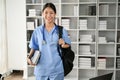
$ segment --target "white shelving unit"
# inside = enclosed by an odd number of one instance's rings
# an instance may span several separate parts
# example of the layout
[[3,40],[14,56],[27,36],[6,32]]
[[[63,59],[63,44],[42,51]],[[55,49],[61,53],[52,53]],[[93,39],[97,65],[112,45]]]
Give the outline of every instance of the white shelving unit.
[[[120,76],[120,66],[119,68],[120,62],[119,63],[120,57],[120,10],[120,1],[118,0],[26,0],[26,22],[33,22],[36,26],[33,27],[36,28],[38,25],[43,24],[42,16],[41,15],[41,11],[44,4],[48,2],[53,2],[55,5],[57,9],[57,24],[62,25],[64,26],[64,23],[68,23],[67,25],[68,27],[65,26],[70,36],[72,43],[72,48],[75,53],[74,67],[72,71],[69,75],[65,77],[65,80],[89,80],[89,78],[101,75],[106,73],[113,72],[114,74],[112,78],[112,80],[118,80],[120,79],[119,74]],[[34,29],[30,30],[26,29],[27,35],[27,44],[29,44],[29,40],[31,36],[31,34]],[[36,14],[32,16],[30,16],[30,12],[29,11],[30,9],[34,9],[36,10]],[[28,66],[28,75],[30,72],[29,73],[31,67],[32,69],[35,67],[32,67]],[[102,62],[104,66],[101,66],[101,60],[104,62]],[[29,53],[29,48],[28,51]]]

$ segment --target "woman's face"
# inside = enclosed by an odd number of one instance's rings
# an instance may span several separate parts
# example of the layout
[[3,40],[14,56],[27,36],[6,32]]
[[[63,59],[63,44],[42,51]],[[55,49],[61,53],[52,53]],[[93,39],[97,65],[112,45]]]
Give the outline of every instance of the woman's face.
[[54,23],[54,20],[56,15],[57,14],[53,11],[54,10],[49,7],[48,7],[45,9],[44,10],[42,14],[43,17],[45,21],[45,23]]

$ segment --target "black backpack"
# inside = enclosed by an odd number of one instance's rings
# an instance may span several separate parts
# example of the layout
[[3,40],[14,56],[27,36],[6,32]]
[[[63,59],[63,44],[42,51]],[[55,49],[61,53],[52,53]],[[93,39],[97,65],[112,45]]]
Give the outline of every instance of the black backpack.
[[[63,62],[64,72],[64,76],[65,76],[72,71],[73,67],[73,63],[75,56],[74,52],[71,50],[71,46],[67,48],[62,48],[59,44],[58,48],[59,54]],[[63,30],[62,32],[63,28],[62,26],[58,26],[59,35],[59,39],[62,38]],[[60,54],[60,50],[61,48],[61,52]]]

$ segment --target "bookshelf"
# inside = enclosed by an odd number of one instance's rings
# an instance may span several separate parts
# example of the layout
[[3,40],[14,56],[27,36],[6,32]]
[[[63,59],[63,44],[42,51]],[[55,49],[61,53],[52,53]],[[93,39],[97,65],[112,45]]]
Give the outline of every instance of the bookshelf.
[[[34,27],[26,28],[27,36],[27,44],[29,44],[29,40],[32,32],[38,25],[43,24],[42,15],[41,17],[41,12],[43,5],[47,2],[53,2],[55,5],[57,9],[57,13],[56,22],[57,24],[62,25],[67,29],[71,39],[72,43],[72,49],[75,53],[74,67],[72,71],[69,75],[65,77],[65,80],[87,80],[92,77],[98,76],[106,73],[113,72],[114,74],[112,78],[112,80],[119,80],[120,78],[119,76],[120,72],[119,64],[120,56],[120,8],[120,1],[118,0],[26,0],[26,24],[29,26],[33,25],[32,26]],[[32,71],[34,67],[28,66],[28,75],[30,72],[30,67]],[[28,51],[29,53],[29,48]]]

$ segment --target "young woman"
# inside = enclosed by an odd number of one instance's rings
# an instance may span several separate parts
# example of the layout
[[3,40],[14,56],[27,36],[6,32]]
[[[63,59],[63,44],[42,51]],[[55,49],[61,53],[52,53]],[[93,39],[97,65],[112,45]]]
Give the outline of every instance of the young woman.
[[68,39],[68,34],[66,30],[63,27],[63,38],[61,39],[59,39],[58,32],[58,25],[57,25],[54,23],[56,15],[56,8],[54,4],[52,3],[46,3],[43,8],[42,13],[42,14],[44,21],[44,25],[40,25],[39,27],[35,29],[32,35],[29,46],[31,48],[30,53],[30,54],[27,59],[27,60],[30,65],[34,65],[31,60],[32,55],[33,55],[35,50],[39,50],[41,54],[41,56],[37,65],[35,65],[35,69],[34,72],[36,79],[37,80],[64,80],[64,71],[62,61],[57,48],[58,46],[58,44],[62,46],[62,48],[66,48],[70,46],[71,42],[69,38]]

